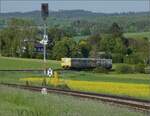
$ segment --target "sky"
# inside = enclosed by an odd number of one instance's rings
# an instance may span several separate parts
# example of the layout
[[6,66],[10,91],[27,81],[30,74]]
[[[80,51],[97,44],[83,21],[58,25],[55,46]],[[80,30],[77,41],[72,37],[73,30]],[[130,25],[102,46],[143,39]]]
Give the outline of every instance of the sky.
[[96,0],[92,1],[88,0],[51,0],[1,0],[1,8],[0,6],[1,12],[26,12],[36,10],[40,10],[41,6],[40,7],[41,3],[49,3],[49,10],[57,11],[60,10],[68,10],[81,9],[95,12],[112,13],[129,12],[133,12],[148,11],[149,9],[149,4],[148,0]]

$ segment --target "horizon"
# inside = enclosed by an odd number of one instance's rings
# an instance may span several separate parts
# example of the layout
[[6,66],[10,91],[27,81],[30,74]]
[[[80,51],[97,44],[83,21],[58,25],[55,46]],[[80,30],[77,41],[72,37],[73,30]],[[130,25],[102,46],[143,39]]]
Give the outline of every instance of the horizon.
[[101,0],[92,1],[80,0],[82,1],[76,0],[78,1],[70,0],[36,0],[38,1],[32,0],[24,0],[20,1],[16,0],[0,0],[1,4],[0,9],[1,9],[1,13],[22,12],[20,13],[35,11],[40,10],[41,6],[41,3],[48,3],[49,5],[49,10],[52,11],[69,10],[76,10],[80,9],[81,10],[90,11],[96,13],[118,13],[135,12],[144,12],[149,11],[149,1],[147,0],[140,1],[138,0],[133,0],[129,1],[123,0],[105,0],[107,1]]
[[[150,11],[139,11],[135,12],[137,11],[122,12],[113,12],[109,13],[103,12],[96,12],[83,9],[73,9],[67,10],[62,9],[58,10],[49,10],[49,12],[55,12],[68,11],[79,11],[88,12],[100,14],[123,14],[134,13],[132,14],[137,13],[146,13]],[[12,12],[1,12],[1,14],[8,14],[19,13],[24,14],[25,13],[38,12],[42,12],[39,10],[33,10],[33,11],[19,12],[20,11]]]

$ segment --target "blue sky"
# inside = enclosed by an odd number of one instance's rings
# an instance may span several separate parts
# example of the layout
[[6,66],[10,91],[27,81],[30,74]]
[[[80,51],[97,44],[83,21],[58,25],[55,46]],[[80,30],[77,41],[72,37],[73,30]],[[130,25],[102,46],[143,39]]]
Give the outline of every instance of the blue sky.
[[143,11],[148,11],[149,9],[149,4],[148,0],[112,0],[98,0],[92,1],[88,0],[82,0],[72,1],[66,0],[68,1],[62,0],[26,0],[27,1],[23,0],[24,1],[18,0],[2,0],[1,3],[1,11],[4,12],[24,12],[36,10],[40,10],[40,7],[41,3],[49,3],[49,9],[52,10],[66,10],[79,9],[90,10],[88,11],[99,12],[109,13],[120,12],[128,12],[132,11],[136,12]]

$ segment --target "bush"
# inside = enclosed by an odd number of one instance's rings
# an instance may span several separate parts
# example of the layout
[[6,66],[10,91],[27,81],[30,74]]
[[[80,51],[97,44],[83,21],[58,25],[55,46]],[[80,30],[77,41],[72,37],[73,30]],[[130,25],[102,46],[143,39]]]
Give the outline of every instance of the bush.
[[123,60],[124,60],[124,63],[132,64],[145,63],[143,61],[144,57],[143,59],[140,54],[131,54],[133,55],[125,56]]
[[117,66],[116,67],[116,72],[121,73],[133,73],[134,71],[134,70],[133,66],[126,64],[121,64]]
[[43,59],[43,54],[41,53],[37,53],[36,55],[35,53],[35,58],[38,59]]
[[96,67],[93,71],[97,73],[109,73],[109,70],[105,68],[101,67]]
[[123,63],[123,55],[119,54],[113,54],[112,57],[113,63]]
[[42,86],[46,86],[47,84],[46,78],[44,78],[42,82]]
[[145,65],[143,64],[138,64],[134,66],[134,71],[140,73],[145,73]]
[[145,72],[146,74],[150,74],[150,67],[148,66],[149,67],[145,67]]

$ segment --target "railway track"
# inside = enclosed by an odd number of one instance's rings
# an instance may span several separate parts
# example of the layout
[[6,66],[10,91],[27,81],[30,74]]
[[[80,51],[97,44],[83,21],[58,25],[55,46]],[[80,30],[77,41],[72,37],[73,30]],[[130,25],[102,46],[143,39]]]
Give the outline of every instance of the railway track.
[[17,69],[15,70],[0,70],[0,72],[31,72],[40,71],[44,71],[41,69]]
[[[56,93],[69,95],[74,96],[85,98],[94,99],[100,100],[105,102],[109,102],[121,105],[125,105],[129,107],[131,107],[135,109],[150,113],[150,101],[148,100],[134,99],[136,98],[123,97],[110,95],[104,94],[93,93],[87,92],[76,91],[70,90],[57,89],[48,87],[45,88],[47,88],[47,92],[50,93]],[[6,86],[18,88],[22,89],[26,89],[28,90],[40,92],[43,87],[39,86],[31,86],[21,85],[15,84],[1,83],[1,85],[5,85]]]

